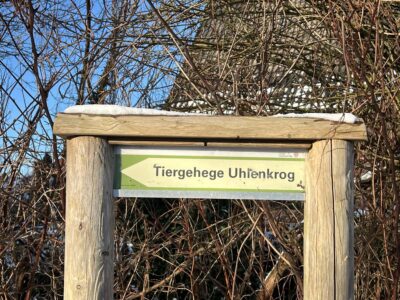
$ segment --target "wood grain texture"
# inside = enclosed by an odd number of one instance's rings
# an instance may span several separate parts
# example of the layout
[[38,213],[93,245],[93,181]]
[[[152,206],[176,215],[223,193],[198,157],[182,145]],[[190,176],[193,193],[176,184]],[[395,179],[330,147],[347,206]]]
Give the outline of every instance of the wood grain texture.
[[353,160],[354,152],[352,143],[340,139],[314,142],[306,160],[306,197],[304,213],[304,299],[344,300],[353,299],[354,270],[353,211]]
[[318,119],[296,118],[252,117],[222,116],[146,116],[139,115],[123,116],[87,115],[83,114],[58,114],[53,129],[55,134],[65,137],[86,135],[91,136],[146,138],[183,139],[200,139],[204,140],[215,139],[248,140],[309,140],[313,141],[325,139],[366,140],[366,131],[364,123],[353,124],[341,123]]
[[65,252],[64,293],[64,300],[81,300],[113,299],[113,237],[114,221],[112,195],[113,169],[113,153],[112,148],[105,139],[93,137],[78,137],[67,140],[67,171],[66,194],[66,229]]

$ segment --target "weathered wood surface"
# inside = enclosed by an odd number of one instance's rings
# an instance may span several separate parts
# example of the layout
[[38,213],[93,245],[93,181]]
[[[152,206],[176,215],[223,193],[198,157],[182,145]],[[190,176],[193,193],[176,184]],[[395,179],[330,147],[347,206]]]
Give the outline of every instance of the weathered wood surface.
[[353,158],[354,152],[352,143],[340,140],[316,141],[309,152],[306,162],[306,191],[304,235],[304,299],[310,300],[314,299],[335,300],[344,300],[353,299],[354,269],[353,230]]
[[56,118],[53,130],[55,134],[65,137],[82,135],[93,136],[146,138],[187,139],[204,139],[259,140],[281,140],[281,141],[334,139],[355,140],[366,140],[366,131],[364,123],[351,124],[334,122],[320,119],[296,118],[254,117],[220,116],[146,116],[140,115],[122,116],[93,115],[79,114],[61,114]]
[[93,137],[78,137],[67,140],[67,148],[66,219],[65,262],[64,285],[64,300],[81,300],[113,299],[113,235],[114,221],[112,195],[113,171],[113,157],[112,148],[105,139]]

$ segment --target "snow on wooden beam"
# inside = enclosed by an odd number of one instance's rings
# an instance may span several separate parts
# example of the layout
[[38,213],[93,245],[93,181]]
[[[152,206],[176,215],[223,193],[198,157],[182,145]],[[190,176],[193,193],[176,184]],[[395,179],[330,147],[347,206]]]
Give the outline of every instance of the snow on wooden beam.
[[100,136],[112,138],[142,138],[167,139],[214,140],[234,140],[241,141],[245,140],[310,141],[325,139],[339,139],[355,141],[365,141],[367,137],[365,125],[361,122],[352,124],[321,119],[309,118],[261,117],[226,116],[182,115],[104,115],[59,113],[56,118],[53,130],[55,134],[63,137],[78,136]]

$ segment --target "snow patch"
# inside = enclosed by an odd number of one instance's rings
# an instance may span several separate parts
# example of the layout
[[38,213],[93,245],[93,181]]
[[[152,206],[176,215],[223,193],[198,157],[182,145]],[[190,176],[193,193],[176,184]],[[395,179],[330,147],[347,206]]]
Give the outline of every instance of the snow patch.
[[128,107],[116,105],[112,105],[104,104],[106,105],[94,104],[90,105],[77,105],[69,107],[63,113],[72,114],[84,114],[107,115],[187,115],[203,115],[205,114],[200,114],[180,112],[159,110],[155,109],[139,108]]
[[354,213],[354,217],[358,218],[368,215],[369,211],[366,209],[358,208],[360,209],[355,210]]
[[302,114],[291,113],[287,114],[279,114],[272,116],[274,117],[295,118],[311,118],[328,120],[337,122],[348,123],[353,124],[358,122],[362,122],[362,119],[359,118],[350,113],[335,113],[331,114],[327,113],[306,113]]
[[361,181],[361,183],[365,183],[371,181],[372,179],[372,173],[371,171],[367,171],[366,173],[362,175],[360,179]]

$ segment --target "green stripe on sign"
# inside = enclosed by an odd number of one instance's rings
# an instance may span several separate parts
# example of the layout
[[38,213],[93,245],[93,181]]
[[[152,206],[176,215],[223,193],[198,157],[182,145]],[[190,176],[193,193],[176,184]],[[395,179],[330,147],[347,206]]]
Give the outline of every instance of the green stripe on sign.
[[[263,189],[231,189],[209,188],[181,188],[161,187],[145,187],[139,189],[144,190],[152,190],[163,191],[161,190],[170,191],[213,191],[234,192],[279,192],[286,193],[284,192],[291,193],[303,193],[306,191],[302,190],[285,190]],[[128,189],[126,190],[132,189],[132,186],[126,185],[128,186],[121,186],[120,189]]]

